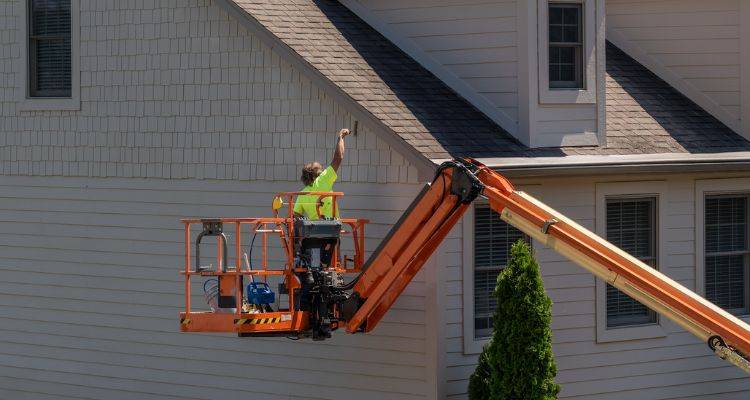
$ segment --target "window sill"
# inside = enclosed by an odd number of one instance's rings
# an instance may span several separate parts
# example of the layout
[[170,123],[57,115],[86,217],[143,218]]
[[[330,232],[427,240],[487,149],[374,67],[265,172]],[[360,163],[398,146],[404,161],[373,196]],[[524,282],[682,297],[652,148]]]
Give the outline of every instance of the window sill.
[[489,337],[480,339],[476,338],[468,338],[464,337],[464,341],[465,341],[464,345],[463,354],[467,355],[471,355],[480,354],[482,351],[484,346],[488,343],[490,339]]
[[27,98],[18,102],[18,111],[79,111],[81,108],[80,100],[73,98]]
[[639,326],[627,326],[615,328],[611,328],[597,327],[597,343],[607,343],[634,340],[660,338],[665,337],[668,335],[658,321],[656,324],[652,324]]
[[596,95],[594,91],[585,89],[552,88],[546,89],[542,87],[540,91],[540,105],[565,104],[596,104]]

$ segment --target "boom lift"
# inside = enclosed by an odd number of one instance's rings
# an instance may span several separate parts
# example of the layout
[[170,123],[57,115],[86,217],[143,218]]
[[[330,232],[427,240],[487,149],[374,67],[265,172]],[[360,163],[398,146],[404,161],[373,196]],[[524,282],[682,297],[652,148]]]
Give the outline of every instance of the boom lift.
[[[750,326],[525,193],[516,190],[506,178],[471,158],[445,162],[439,168],[433,181],[425,186],[368,260],[364,263],[364,226],[369,221],[361,219],[308,220],[295,218],[292,212],[296,193],[281,193],[273,201],[274,218],[183,219],[185,231],[185,312],[180,314],[180,327],[183,332],[233,332],[243,336],[281,336],[319,340],[329,339],[331,331],[341,328],[352,334],[372,331],[401,293],[474,200],[482,195],[504,221],[565,256],[583,268],[647,306],[672,320],[705,342],[720,357],[750,373]],[[241,232],[244,225],[251,226],[254,242],[257,235],[262,235],[262,267],[254,270],[248,261],[242,269]],[[206,293],[212,311],[191,311],[191,277],[204,276],[212,283]],[[283,269],[268,269],[268,235],[279,236],[286,261]],[[200,266],[200,245],[203,237],[217,236],[216,269]],[[234,267],[227,266],[227,239],[223,229],[227,224],[234,227]],[[352,236],[354,257],[340,255],[341,236]],[[202,230],[195,242],[195,266],[191,265],[191,225],[201,224]],[[341,193],[326,192],[313,194],[332,199],[334,214]],[[273,277],[280,280],[278,298],[267,283]],[[287,206],[286,216],[280,218],[279,211]],[[243,279],[247,277],[252,281],[245,288]],[[279,299],[283,294],[287,298],[283,304]]]

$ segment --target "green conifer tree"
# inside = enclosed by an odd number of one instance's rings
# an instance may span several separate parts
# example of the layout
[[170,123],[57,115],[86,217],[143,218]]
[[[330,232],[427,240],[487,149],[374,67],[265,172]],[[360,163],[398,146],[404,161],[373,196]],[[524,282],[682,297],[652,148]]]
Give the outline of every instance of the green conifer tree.
[[557,371],[551,345],[551,301],[545,292],[538,265],[533,257],[530,247],[522,240],[512,246],[511,257],[507,266],[499,275],[494,293],[498,303],[497,308],[493,315],[493,333],[490,341],[481,354],[477,368],[470,378],[469,389],[470,400],[552,400],[557,398],[560,388],[554,381]]

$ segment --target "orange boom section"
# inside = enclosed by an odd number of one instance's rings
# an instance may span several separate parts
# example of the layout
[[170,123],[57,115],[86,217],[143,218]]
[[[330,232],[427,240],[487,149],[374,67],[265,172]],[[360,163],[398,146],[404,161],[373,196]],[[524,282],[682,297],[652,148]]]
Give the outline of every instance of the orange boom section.
[[354,296],[365,300],[356,313],[347,323],[347,332],[353,333],[361,329],[367,332],[371,331],[428,259],[479,193],[481,187],[463,175],[454,175],[457,170],[453,168],[442,168],[431,185],[426,185],[365,265],[361,274],[354,287]]

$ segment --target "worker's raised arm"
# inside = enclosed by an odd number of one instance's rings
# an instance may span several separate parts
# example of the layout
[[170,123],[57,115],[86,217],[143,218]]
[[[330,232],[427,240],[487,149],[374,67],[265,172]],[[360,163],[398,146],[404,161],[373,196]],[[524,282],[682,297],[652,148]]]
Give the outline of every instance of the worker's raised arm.
[[345,149],[344,138],[351,133],[348,129],[343,129],[338,133],[338,137],[334,152],[333,158],[331,163],[331,167],[337,172],[343,160]]

